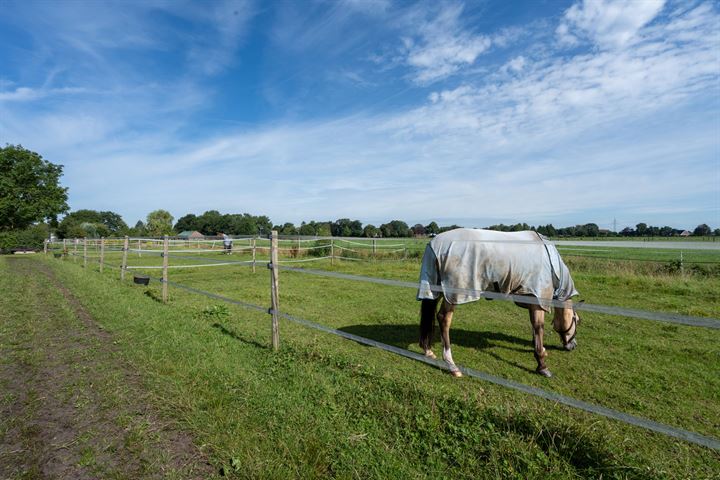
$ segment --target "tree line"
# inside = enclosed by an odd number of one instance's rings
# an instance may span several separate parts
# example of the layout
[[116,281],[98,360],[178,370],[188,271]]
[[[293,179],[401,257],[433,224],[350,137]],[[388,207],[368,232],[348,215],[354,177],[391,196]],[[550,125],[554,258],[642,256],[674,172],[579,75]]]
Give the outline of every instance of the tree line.
[[[372,224],[363,225],[361,221],[343,218],[332,221],[304,221],[298,226],[292,223],[273,224],[268,216],[247,214],[223,214],[216,210],[207,211],[201,215],[187,214],[179,218],[173,225],[173,216],[165,210],[155,210],[147,215],[145,222],[139,220],[132,229],[126,225],[119,214],[105,211],[79,210],[65,216],[56,229],[59,238],[105,237],[126,235],[135,236],[150,236],[175,235],[187,231],[196,231],[206,236],[215,236],[221,232],[231,235],[268,235],[273,229],[283,236],[300,236],[390,238],[431,236],[460,227],[459,225],[440,226],[434,221],[426,225],[416,224],[411,227],[404,221],[395,220],[376,226]],[[618,232],[600,229],[595,223],[556,228],[552,224],[532,226],[525,222],[511,225],[498,224],[484,227],[491,230],[511,232],[532,230],[549,237],[668,237],[681,235],[684,231],[667,226],[659,227],[638,223],[635,228],[627,227]],[[720,235],[720,229],[713,230],[706,224],[700,224],[689,234],[696,236]]]
[[[526,223],[520,223],[513,225],[506,225],[500,224],[487,227],[489,229],[503,231],[519,231],[532,230],[550,237],[667,237],[678,236],[687,231],[667,226],[660,227],[648,225],[644,223],[637,224],[634,229],[631,227],[625,227],[619,232],[615,232],[608,230],[600,229],[598,225],[594,223],[559,228],[555,228],[552,224],[535,226],[531,226]],[[714,231],[706,224],[700,224],[693,231],[688,233],[694,236],[720,236],[720,228],[716,228]]]
[[[363,225],[361,221],[343,218],[332,221],[303,221],[298,227],[290,222],[275,226],[267,216],[235,213],[223,214],[216,210],[210,210],[198,215],[190,213],[181,217],[173,224],[174,218],[167,210],[154,210],[132,227],[128,226],[118,212],[83,209],[69,213],[67,188],[59,185],[64,166],[50,163],[39,155],[18,145],[8,145],[0,149],[0,250],[5,251],[17,246],[39,247],[52,231],[60,238],[175,235],[184,231],[197,231],[209,237],[221,232],[231,235],[266,235],[275,229],[282,235],[391,238],[435,235],[459,227],[458,225],[440,226],[434,221],[427,225],[417,224],[410,226],[402,220],[393,220],[376,226],[372,224]],[[520,223],[512,225],[490,225],[489,229],[505,231],[533,230],[550,237],[589,237],[610,236],[641,237],[681,235],[682,231],[668,226],[659,227],[640,223],[633,228],[627,227],[617,233],[601,229],[594,223],[557,228],[551,224],[535,226]],[[705,223],[693,229],[692,236],[720,235],[720,228],[713,230]],[[62,221],[56,220],[63,214]]]

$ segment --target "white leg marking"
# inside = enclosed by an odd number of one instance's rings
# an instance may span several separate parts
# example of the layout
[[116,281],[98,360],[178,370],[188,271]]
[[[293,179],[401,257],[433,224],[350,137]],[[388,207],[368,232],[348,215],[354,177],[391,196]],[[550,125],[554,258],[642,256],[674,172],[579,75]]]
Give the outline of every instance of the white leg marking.
[[447,349],[443,348],[443,358],[449,366],[450,371],[453,376],[458,377],[463,376],[459,369],[455,364],[452,357],[451,349],[447,348]]

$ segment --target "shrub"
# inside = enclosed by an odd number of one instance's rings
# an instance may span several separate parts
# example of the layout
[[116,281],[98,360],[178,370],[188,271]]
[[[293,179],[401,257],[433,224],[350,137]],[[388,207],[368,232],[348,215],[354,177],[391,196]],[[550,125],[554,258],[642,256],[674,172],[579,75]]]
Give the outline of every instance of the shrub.
[[15,249],[24,248],[39,250],[43,248],[43,241],[47,238],[48,228],[46,224],[39,224],[20,230],[0,231],[0,252],[4,253],[8,253]]

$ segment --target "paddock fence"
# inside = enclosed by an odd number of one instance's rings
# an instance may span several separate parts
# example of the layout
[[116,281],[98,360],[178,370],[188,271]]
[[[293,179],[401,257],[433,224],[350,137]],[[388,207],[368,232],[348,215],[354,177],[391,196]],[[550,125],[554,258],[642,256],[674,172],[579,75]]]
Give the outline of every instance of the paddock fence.
[[[280,307],[279,283],[281,271],[418,290],[418,283],[336,272],[297,266],[311,262],[343,260],[348,261],[393,261],[407,259],[408,245],[400,243],[383,243],[377,240],[322,238],[303,239],[299,238],[280,239],[274,230],[267,238],[256,236],[233,239],[232,251],[225,250],[222,240],[188,240],[148,238],[76,239],[46,242],[45,253],[53,253],[56,258],[71,258],[74,263],[81,261],[85,269],[89,262],[97,263],[101,274],[106,266],[117,270],[121,281],[125,280],[126,273],[136,271],[146,273],[144,277],[162,283],[162,302],[168,302],[168,288],[172,287],[255,311],[266,313],[271,316],[271,345],[274,350],[280,349],[280,319],[370,346],[448,371],[447,363],[408,350],[323,325],[282,311]],[[250,267],[255,274],[258,264],[265,264],[270,272],[270,308],[245,302],[183,284],[170,279],[170,269],[183,269],[219,267]],[[457,366],[465,375],[584,411],[650,430],[661,434],[720,451],[720,440],[690,431],[580,400],[466,367]],[[605,314],[703,328],[720,329],[720,319],[595,304],[575,303],[575,309]],[[537,299],[533,297],[467,289],[445,289],[445,293],[474,294],[483,298],[527,304],[531,303],[564,307],[565,303],[551,299]],[[155,260],[142,265],[129,265],[129,255]],[[230,255],[246,255],[248,260],[229,260]],[[162,270],[160,278],[147,273]],[[432,291],[443,292],[443,287],[430,287]],[[222,260],[212,255],[223,255]],[[121,263],[108,262],[109,258]]]

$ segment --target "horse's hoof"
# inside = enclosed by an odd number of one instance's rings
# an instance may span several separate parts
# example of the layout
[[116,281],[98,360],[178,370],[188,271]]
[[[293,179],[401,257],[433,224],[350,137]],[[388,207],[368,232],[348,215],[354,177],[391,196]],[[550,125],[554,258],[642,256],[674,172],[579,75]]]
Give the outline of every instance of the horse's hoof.
[[456,378],[459,378],[463,376],[462,372],[458,370],[454,370],[456,371],[450,371],[451,375]]
[[435,354],[432,352],[429,352],[425,353],[425,356],[432,359],[436,359],[437,358]]
[[536,372],[541,375],[547,378],[551,378],[552,377],[552,373],[546,368],[542,368],[544,369],[537,369]]
[[572,341],[564,345],[565,350],[570,351],[574,350],[577,346],[577,343],[575,339],[572,340]]

